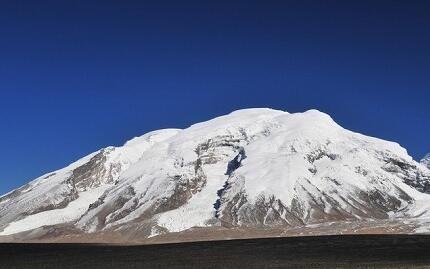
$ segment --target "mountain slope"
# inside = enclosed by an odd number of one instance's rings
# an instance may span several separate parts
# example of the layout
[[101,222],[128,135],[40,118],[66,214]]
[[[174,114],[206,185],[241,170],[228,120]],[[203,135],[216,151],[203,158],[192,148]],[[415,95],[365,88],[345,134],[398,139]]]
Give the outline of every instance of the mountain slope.
[[426,155],[420,162],[424,165],[430,169],[430,153]]
[[[90,205],[98,200],[101,195],[118,181],[121,174],[140,158],[142,153],[156,143],[177,133],[177,130],[165,130],[147,134],[140,138],[133,139],[120,148],[110,147],[89,155],[81,159],[65,168],[43,176],[10,193],[0,197],[0,230],[8,226],[2,234],[8,234],[27,230],[47,225],[52,225],[76,221],[87,211]],[[8,225],[11,221],[15,225]]]
[[368,220],[398,221],[404,223],[415,221],[416,231],[427,232],[430,200],[430,171],[424,166],[416,162],[398,144],[369,137],[349,131],[339,126],[327,115],[315,110],[294,114],[268,109],[248,109],[239,111],[181,130],[172,129],[156,131],[134,139],[119,148],[110,147],[88,156],[65,168],[40,178],[0,198],[0,235],[8,235],[43,227],[71,227],[85,233],[96,233],[114,231],[131,231],[144,238],[174,232],[181,232],[194,227],[250,227],[278,227],[291,228],[335,222],[350,222]]

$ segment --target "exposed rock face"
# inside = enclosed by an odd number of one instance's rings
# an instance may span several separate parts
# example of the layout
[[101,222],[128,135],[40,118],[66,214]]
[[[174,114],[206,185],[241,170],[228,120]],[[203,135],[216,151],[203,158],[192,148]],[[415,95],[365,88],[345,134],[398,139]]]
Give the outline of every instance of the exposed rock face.
[[[22,187],[0,198],[0,234],[9,235],[47,226],[56,227],[57,232],[63,226],[86,233],[107,233],[111,231],[128,231],[147,238],[171,232],[181,232],[193,227],[205,227],[248,228],[265,227],[291,228],[334,222],[374,221],[413,220],[415,224],[430,216],[430,171],[416,162],[398,144],[369,137],[346,130],[338,125],[327,115],[314,110],[294,114],[268,109],[243,110],[180,130],[172,129],[156,131],[134,139],[119,148],[110,147],[90,155],[65,168],[37,179]],[[418,228],[422,231],[429,226],[426,221]]]

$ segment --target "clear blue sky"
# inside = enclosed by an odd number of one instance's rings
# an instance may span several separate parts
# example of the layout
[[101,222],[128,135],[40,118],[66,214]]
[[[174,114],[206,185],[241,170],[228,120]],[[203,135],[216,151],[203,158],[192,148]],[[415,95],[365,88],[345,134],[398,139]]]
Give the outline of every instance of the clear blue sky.
[[426,1],[163,1],[102,1],[15,0],[0,2],[0,193],[4,193],[46,172],[52,171],[102,147],[121,144],[131,138],[151,130],[168,127],[182,127],[238,109],[249,107],[269,107],[295,112],[315,108],[328,113],[339,123],[348,129],[401,143],[417,160],[430,150],[430,4]]

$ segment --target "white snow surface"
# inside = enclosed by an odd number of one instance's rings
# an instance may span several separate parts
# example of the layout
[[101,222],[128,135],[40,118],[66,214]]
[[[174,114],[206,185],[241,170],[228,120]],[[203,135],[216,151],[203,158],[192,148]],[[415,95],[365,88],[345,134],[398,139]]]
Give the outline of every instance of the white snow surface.
[[421,160],[421,164],[425,165],[426,167],[430,169],[430,153],[428,154]]
[[[251,207],[260,199],[274,197],[288,207],[297,200],[305,213],[303,218],[311,224],[315,219],[310,197],[321,200],[328,215],[334,207],[340,207],[353,216],[360,218],[350,205],[358,193],[379,190],[386,196],[401,197],[403,192],[411,197],[412,202],[399,198],[401,210],[389,214],[392,218],[408,216],[430,218],[430,196],[406,184],[399,172],[387,172],[387,161],[391,158],[416,166],[416,171],[430,178],[430,171],[417,163],[408,154],[399,144],[352,132],[341,127],[328,115],[316,110],[310,110],[303,113],[289,113],[271,109],[257,108],[240,110],[202,123],[195,124],[185,130],[169,129],[155,131],[130,140],[122,147],[105,149],[104,173],[95,175],[89,187],[78,191],[79,198],[70,202],[66,207],[32,214],[23,218],[19,213],[24,206],[26,212],[42,203],[55,203],[64,200],[64,196],[70,195],[70,186],[65,182],[75,169],[89,162],[98,152],[88,156],[49,177],[44,176],[28,184],[17,198],[6,194],[4,202],[0,199],[0,232],[2,228],[1,216],[6,216],[8,220],[1,235],[11,234],[43,226],[74,222],[77,227],[87,232],[120,227],[128,223],[151,220],[159,227],[171,232],[177,232],[198,226],[220,225],[216,216],[217,212],[222,216],[239,194],[246,198],[245,207]],[[235,170],[228,173],[229,164],[242,150],[246,156]],[[238,224],[245,222],[248,216],[237,208]],[[153,227],[147,236],[155,236],[160,230]],[[88,209],[94,201],[101,201],[98,206]],[[218,190],[224,189],[226,182],[228,186],[220,198]],[[219,198],[221,203],[218,209],[213,206]],[[328,194],[337,204],[327,200]]]
[[109,185],[105,185],[81,193],[79,198],[69,203],[65,208],[61,209],[57,209],[45,211],[26,217],[18,221],[10,223],[4,230],[0,235],[9,235],[30,230],[44,226],[49,226],[57,224],[61,224],[70,222],[76,220],[88,210],[88,205],[94,202],[99,198],[102,193],[110,187]]

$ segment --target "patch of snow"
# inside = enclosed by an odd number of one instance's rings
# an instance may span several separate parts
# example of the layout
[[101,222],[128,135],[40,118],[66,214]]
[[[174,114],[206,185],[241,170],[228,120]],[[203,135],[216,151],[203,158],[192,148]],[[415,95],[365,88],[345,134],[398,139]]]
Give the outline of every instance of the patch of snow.
[[151,230],[151,234],[147,237],[150,238],[151,238],[159,235],[163,233],[160,233],[159,229],[155,228],[157,227],[152,227]]
[[48,226],[58,224],[67,223],[72,221],[76,221],[81,215],[85,213],[88,209],[89,204],[94,203],[100,196],[103,192],[107,190],[110,186],[103,186],[84,192],[80,193],[79,198],[69,203],[68,206],[62,209],[58,209],[41,212],[33,215],[28,216],[18,221],[10,223],[0,234],[1,235],[9,235],[38,228],[44,226]]
[[419,227],[414,230],[414,233],[421,234],[430,234],[430,221],[426,223],[422,223],[421,222],[420,227]]

